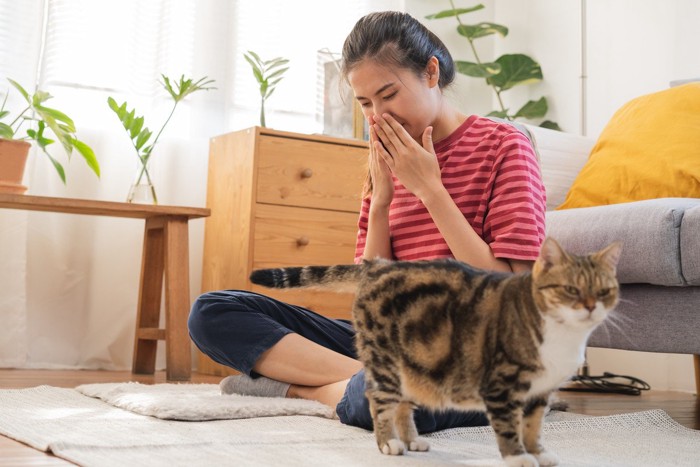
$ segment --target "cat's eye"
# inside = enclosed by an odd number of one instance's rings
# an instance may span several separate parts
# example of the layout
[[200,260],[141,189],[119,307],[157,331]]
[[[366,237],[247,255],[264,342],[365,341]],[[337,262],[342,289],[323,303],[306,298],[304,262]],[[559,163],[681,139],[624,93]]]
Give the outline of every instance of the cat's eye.
[[578,296],[579,294],[579,289],[573,286],[564,286],[564,289],[568,294]]
[[602,298],[608,296],[610,292],[610,289],[605,288],[598,291],[597,296]]

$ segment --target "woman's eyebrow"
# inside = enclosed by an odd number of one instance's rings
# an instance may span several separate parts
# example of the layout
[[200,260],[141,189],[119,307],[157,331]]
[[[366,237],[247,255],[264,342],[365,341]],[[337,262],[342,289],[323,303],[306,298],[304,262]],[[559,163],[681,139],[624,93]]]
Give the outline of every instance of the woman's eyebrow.
[[[394,85],[394,83],[392,82],[386,84],[377,90],[374,95],[378,95],[380,94],[388,88]],[[357,100],[362,99],[367,99],[366,97],[362,96],[356,96],[356,98]]]

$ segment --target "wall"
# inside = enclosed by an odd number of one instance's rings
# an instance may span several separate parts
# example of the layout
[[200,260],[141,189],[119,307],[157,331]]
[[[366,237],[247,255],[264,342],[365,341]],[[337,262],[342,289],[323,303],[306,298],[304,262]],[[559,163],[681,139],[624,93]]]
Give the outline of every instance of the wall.
[[[689,0],[491,0],[483,3],[486,8],[463,18],[471,23],[492,21],[509,27],[509,36],[479,41],[481,58],[495,58],[504,53],[525,53],[539,62],[543,69],[544,81],[539,84],[515,88],[504,93],[507,106],[518,107],[527,100],[546,96],[551,106],[547,118],[556,121],[565,131],[596,137],[617,109],[633,97],[668,88],[670,81],[700,77],[700,27],[700,2]],[[605,371],[636,376],[650,383],[654,389],[668,389],[694,392],[692,356],[656,354],[605,349],[588,349],[588,360],[592,374],[601,374]],[[455,104],[466,113],[486,113],[494,107],[489,89],[477,84],[478,80],[462,77],[452,93]],[[456,33],[454,19],[422,21],[446,42],[456,59],[472,60],[471,54],[465,50],[466,40]],[[426,2],[406,0],[406,10],[420,19],[427,14],[450,8],[448,1]],[[477,2],[455,1],[456,7],[469,7]],[[582,26],[582,6],[585,2],[585,29]]]

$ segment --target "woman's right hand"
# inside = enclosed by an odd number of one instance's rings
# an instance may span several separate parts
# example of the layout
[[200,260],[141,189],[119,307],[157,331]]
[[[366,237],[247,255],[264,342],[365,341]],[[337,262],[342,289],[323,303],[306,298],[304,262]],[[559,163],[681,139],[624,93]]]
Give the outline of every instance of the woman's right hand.
[[375,208],[383,207],[388,209],[394,194],[394,186],[392,174],[390,169],[380,154],[381,148],[381,142],[373,128],[373,118],[369,117],[369,132],[370,142],[369,169],[372,185],[371,206]]

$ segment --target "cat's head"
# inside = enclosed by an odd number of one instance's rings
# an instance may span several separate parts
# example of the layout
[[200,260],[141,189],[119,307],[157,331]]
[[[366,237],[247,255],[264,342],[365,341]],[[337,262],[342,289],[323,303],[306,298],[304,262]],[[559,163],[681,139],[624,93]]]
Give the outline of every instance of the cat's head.
[[597,252],[581,256],[568,253],[552,238],[548,237],[544,242],[532,272],[534,299],[542,313],[558,322],[563,323],[579,328],[590,328],[602,322],[617,304],[619,300],[619,284],[615,274],[622,247],[621,242],[616,242]]

